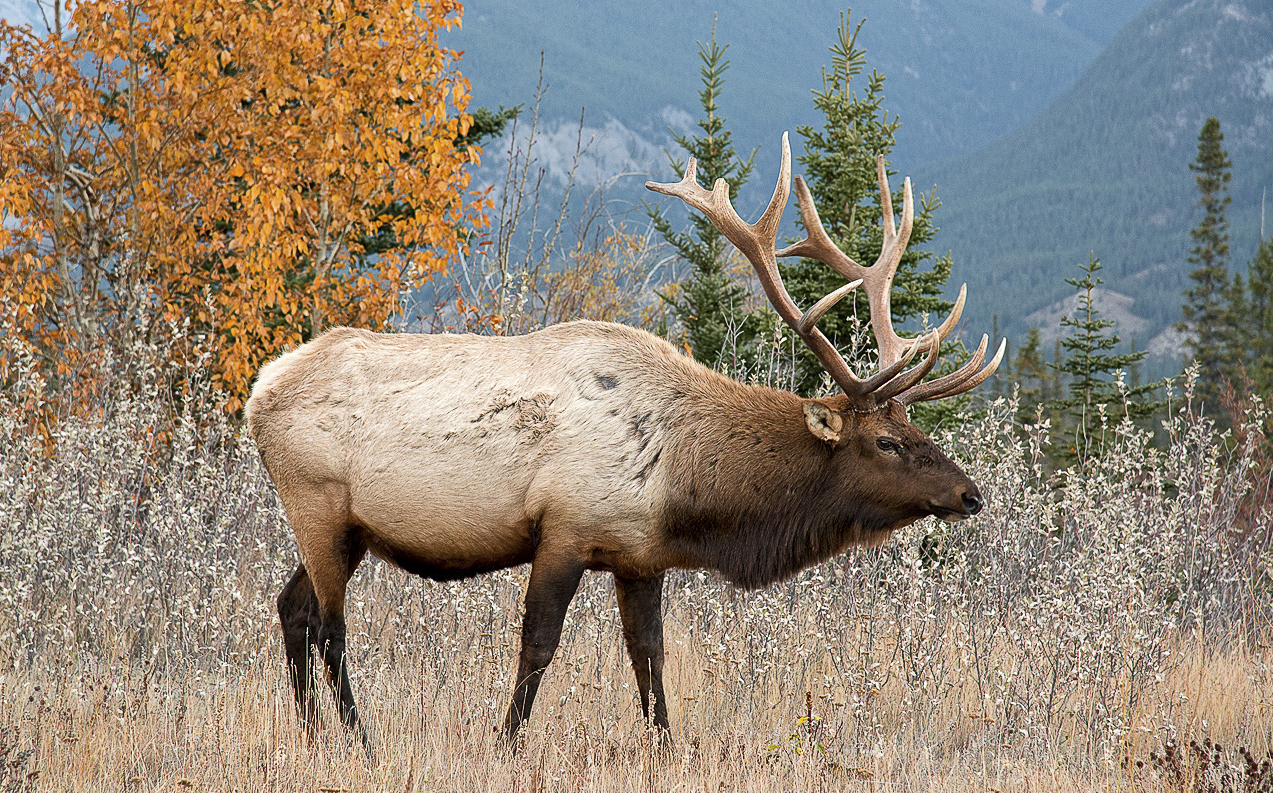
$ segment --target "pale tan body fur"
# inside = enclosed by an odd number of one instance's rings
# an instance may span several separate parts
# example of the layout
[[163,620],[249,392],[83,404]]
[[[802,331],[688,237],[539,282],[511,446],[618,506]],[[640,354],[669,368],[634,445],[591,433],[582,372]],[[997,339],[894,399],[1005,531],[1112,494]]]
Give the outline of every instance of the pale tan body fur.
[[[657,521],[668,480],[669,460],[656,457],[678,429],[671,412],[688,390],[739,387],[644,331],[607,323],[577,322],[518,337],[390,334],[338,328],[263,367],[247,407],[248,423],[290,515],[304,562],[316,583],[346,577],[323,575],[321,569],[344,563],[332,546],[333,521],[360,527],[371,552],[391,558],[398,552],[441,565],[476,564],[490,570],[532,543],[532,531],[545,530],[540,542],[591,561],[591,566],[633,576],[655,574],[675,563],[661,551]],[[334,593],[318,592],[326,606],[340,608]],[[639,433],[632,424],[645,416]]]

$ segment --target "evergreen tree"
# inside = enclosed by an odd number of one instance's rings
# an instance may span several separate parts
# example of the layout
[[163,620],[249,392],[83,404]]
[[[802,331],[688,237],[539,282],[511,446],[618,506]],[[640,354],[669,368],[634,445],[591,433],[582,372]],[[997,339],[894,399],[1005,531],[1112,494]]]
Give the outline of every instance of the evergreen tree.
[[[851,83],[865,68],[866,52],[855,44],[865,19],[852,28],[847,14],[842,14],[835,44],[831,45],[832,67],[829,75],[824,68],[822,90],[814,90],[814,104],[826,118],[821,130],[806,125],[797,129],[805,141],[805,154],[799,158],[821,220],[831,240],[852,259],[869,266],[879,254],[883,240],[881,199],[877,185],[876,156],[890,154],[900,122],[882,109],[884,76],[872,70],[863,95],[851,89]],[[930,313],[939,323],[952,304],[940,298],[952,263],[918,248],[933,237],[932,211],[939,205],[935,198],[921,195],[907,252],[900,263],[891,296],[891,309],[895,324]],[[780,263],[780,272],[791,296],[799,306],[807,307],[844,284],[843,278],[821,262],[803,259],[793,263]],[[832,342],[843,349],[869,314],[866,296],[858,289],[821,319],[818,326]],[[807,394],[816,391],[824,373],[812,352],[802,349],[797,364],[796,391]],[[950,412],[954,399],[941,406],[926,404],[914,406],[922,413],[935,407]],[[903,205],[900,189],[893,198],[895,208]],[[928,270],[920,265],[932,261]]]
[[1273,238],[1263,241],[1251,263],[1248,279],[1250,297],[1246,302],[1246,313],[1244,317],[1247,324],[1249,343],[1249,373],[1259,392],[1267,397],[1273,394]]
[[1029,331],[1025,343],[1020,346],[1011,362],[1011,370],[1012,376],[1018,384],[1018,395],[1019,401],[1018,420],[1024,423],[1032,423],[1036,416],[1038,406],[1048,399],[1050,381],[1054,378],[1043,354],[1040,330],[1033,326]]
[[1233,363],[1234,317],[1228,306],[1232,293],[1227,264],[1229,253],[1229,237],[1226,209],[1231,200],[1226,188],[1231,179],[1231,164],[1222,146],[1223,136],[1218,119],[1211,117],[1205,123],[1200,133],[1197,160],[1188,167],[1194,172],[1204,218],[1190,233],[1196,243],[1187,261],[1198,266],[1189,274],[1195,285],[1184,292],[1186,300],[1182,310],[1184,321],[1179,328],[1188,331],[1187,344],[1199,366],[1198,395],[1201,401],[1214,409],[1219,407],[1222,380],[1231,373]]
[[1254,342],[1252,335],[1251,313],[1245,284],[1240,273],[1234,273],[1222,296],[1222,301],[1224,312],[1224,323],[1221,328],[1221,335],[1223,347],[1223,359],[1226,365],[1223,375],[1224,379],[1230,381],[1239,371],[1247,368],[1250,363],[1250,352]]
[[466,150],[474,146],[482,146],[486,141],[501,137],[509,122],[519,117],[523,108],[520,104],[508,109],[502,105],[496,110],[481,106],[471,113],[471,122],[466,133],[455,138],[455,147]]
[[[647,206],[647,211],[655,228],[681,259],[691,265],[691,272],[671,301],[675,312],[685,328],[693,355],[701,362],[714,367],[726,366],[734,371],[749,364],[754,354],[754,342],[762,324],[762,315],[745,310],[749,292],[731,276],[726,267],[730,244],[702,213],[690,212],[691,230],[677,232],[661,211]],[[711,189],[717,179],[726,179],[732,204],[752,171],[756,150],[745,160],[738,156],[717,104],[729,63],[724,57],[729,45],[717,45],[714,23],[710,45],[699,44],[702,86],[699,96],[704,115],[698,122],[699,134],[688,136],[673,131],[673,138],[678,145],[696,159],[699,178]],[[679,177],[684,175],[686,162],[669,155],[669,161]]]
[[1060,400],[1066,385],[1066,379],[1061,372],[1055,370],[1051,363],[1061,362],[1063,356],[1062,339],[1058,337],[1054,342],[1052,361],[1049,366],[1055,373],[1044,387],[1045,401],[1054,403]]
[[[366,267],[384,254],[402,250],[405,246],[396,231],[396,226],[416,213],[417,209],[407,201],[397,200],[380,208],[381,223],[375,228],[357,229],[355,239],[357,243],[355,255]],[[486,141],[500,137],[510,121],[516,119],[521,111],[522,105],[508,108],[501,105],[497,111],[482,106],[473,111],[467,132],[454,138],[453,144],[458,152],[485,145]],[[285,314],[280,311],[275,313],[270,322],[271,326],[283,326],[288,322]],[[471,244],[478,234],[476,229],[465,229],[467,241]],[[299,278],[298,283],[309,283],[313,281],[312,273]],[[312,328],[306,326],[306,338],[312,335]]]
[[1106,332],[1115,322],[1101,317],[1093,301],[1094,289],[1104,281],[1095,274],[1103,267],[1093,255],[1087,265],[1079,265],[1084,277],[1064,279],[1080,294],[1075,316],[1063,316],[1061,326],[1073,329],[1060,343],[1065,355],[1050,367],[1068,377],[1068,396],[1053,403],[1051,407],[1066,411],[1072,424],[1063,431],[1067,439],[1061,457],[1068,459],[1083,459],[1098,450],[1100,405],[1108,406],[1105,414],[1116,420],[1125,416],[1136,418],[1148,416],[1158,409],[1158,404],[1145,398],[1159,387],[1157,383],[1135,386],[1125,383],[1119,388],[1119,371],[1125,373],[1147,356],[1146,351],[1118,354],[1113,352],[1121,340],[1118,335]]

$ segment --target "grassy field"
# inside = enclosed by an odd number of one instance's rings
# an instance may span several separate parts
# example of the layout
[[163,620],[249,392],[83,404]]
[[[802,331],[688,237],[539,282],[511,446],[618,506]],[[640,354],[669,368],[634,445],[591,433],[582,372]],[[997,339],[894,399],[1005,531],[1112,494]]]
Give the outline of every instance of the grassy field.
[[495,742],[512,687],[525,568],[444,585],[412,578],[376,560],[363,565],[350,588],[349,619],[353,683],[377,749],[374,764],[335,726],[310,744],[298,732],[272,602],[297,561],[289,528],[251,444],[232,424],[189,420],[213,413],[195,399],[172,424],[143,384],[104,397],[93,418],[63,421],[50,448],[31,439],[12,389],[0,418],[0,790],[350,790],[968,790],[1271,790],[1273,772],[1258,766],[1273,746],[1273,558],[1266,480],[1253,474],[1251,450],[1224,446],[1208,423],[1181,411],[1167,425],[1168,446],[1155,449],[1145,434],[1112,421],[1101,457],[1063,474],[1045,471],[1038,451],[1042,436],[1011,425],[1012,406],[999,404],[939,441],[966,467],[990,500],[982,516],[959,525],[921,521],[879,549],[857,550],[766,591],[742,592],[697,571],[674,571],[666,585],[667,679],[675,746],[660,752],[648,738],[623,647],[610,577],[590,573],[574,603],[519,754],[510,757]]

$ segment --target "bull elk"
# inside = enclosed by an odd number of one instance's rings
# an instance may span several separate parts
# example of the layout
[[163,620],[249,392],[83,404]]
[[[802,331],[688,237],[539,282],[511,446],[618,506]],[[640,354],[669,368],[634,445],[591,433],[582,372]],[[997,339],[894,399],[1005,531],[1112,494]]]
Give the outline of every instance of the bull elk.
[[[913,224],[913,200],[907,179],[900,228],[896,228],[883,158],[876,164],[883,209],[884,248],[873,267],[850,260],[828,239],[803,180],[795,180],[806,239],[779,252],[773,246],[790,187],[790,152],[784,134],[780,175],[769,207],[755,225],[739,219],[721,179],[710,192],[697,185],[693,158],[680,184],[647,184],[647,188],[681,199],[704,214],[751,261],[776,312],[814,352],[842,392],[820,400],[735,381],[701,365],[648,332],[616,324],[579,321],[516,337],[390,334],[335,328],[263,367],[247,407],[248,424],[295,533],[302,562],[277,599],[292,687],[307,730],[314,729],[312,650],[322,659],[344,724],[363,736],[347,672],[344,606],[348,580],[368,552],[419,576],[448,581],[530,562],[519,663],[503,735],[514,741],[559,642],[566,612],[585,569],[612,572],[623,629],[645,717],[668,735],[661,600],[664,574],[670,568],[712,569],[739,587],[763,587],[837,554],[853,544],[882,542],[893,531],[928,515],[958,521],[980,512],[984,502],[974,482],[907,419],[908,404],[960,394],[985,381],[1002,359],[1004,344],[985,368],[986,337],[964,367],[924,383],[963,308],[966,286],[944,324],[918,339],[901,338],[891,326],[889,292]],[[833,304],[863,284],[879,353],[879,372],[860,380],[815,324]],[[850,282],[802,312],[785,291],[776,264],[777,256],[806,256],[832,267]]]

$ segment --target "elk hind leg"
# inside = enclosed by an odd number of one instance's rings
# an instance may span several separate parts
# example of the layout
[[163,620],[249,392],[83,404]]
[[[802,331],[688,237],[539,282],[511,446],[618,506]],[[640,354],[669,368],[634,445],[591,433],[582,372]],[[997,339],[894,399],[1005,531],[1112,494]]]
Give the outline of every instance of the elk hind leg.
[[341,721],[358,735],[370,754],[369,737],[360,721],[349,678],[345,646],[346,632],[344,609],[347,583],[367,551],[361,528],[349,522],[348,491],[340,486],[329,485],[311,490],[281,492],[304,562],[280,596],[279,604],[294,689],[310,732],[315,724],[310,649],[316,649],[322,660],[327,678],[334,691]]
[[306,736],[314,739],[317,729],[317,715],[315,709],[313,685],[312,650],[316,649],[320,626],[317,597],[304,565],[300,564],[278,597],[277,604],[282,629],[290,682]]
[[670,745],[670,727],[663,683],[664,643],[661,609],[663,574],[640,578],[626,578],[615,574],[615,587],[625,641],[633,666],[645,719],[652,723],[661,744]]
[[332,688],[342,723],[357,735],[370,755],[372,749],[368,733],[359,716],[349,677],[346,649],[346,623],[344,613],[346,585],[367,551],[365,547],[354,538],[349,544],[336,574],[327,587],[316,587],[319,621],[316,646],[323,661],[328,681]]

